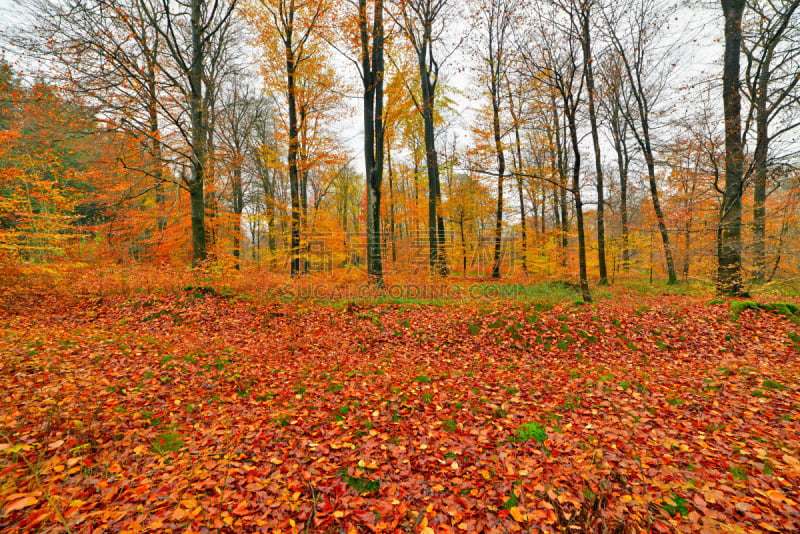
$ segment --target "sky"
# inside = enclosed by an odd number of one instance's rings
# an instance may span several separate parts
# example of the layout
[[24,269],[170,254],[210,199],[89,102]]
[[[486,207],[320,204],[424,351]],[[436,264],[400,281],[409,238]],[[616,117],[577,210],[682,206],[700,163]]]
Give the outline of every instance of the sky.
[[[666,31],[671,34],[682,35],[683,45],[680,68],[675,71],[673,86],[690,87],[699,81],[708,79],[710,72],[717,72],[719,67],[714,65],[722,55],[721,31],[721,10],[701,10],[682,7],[677,9]],[[472,60],[470,50],[465,45],[460,51],[454,54],[442,68],[443,83],[453,86],[457,91],[454,108],[458,111],[451,116],[450,136],[456,135],[462,148],[469,142],[471,125],[475,118],[480,101],[475,98],[482,90],[475,80],[474,69],[464,67]],[[342,143],[347,146],[354,157],[353,164],[357,171],[363,171],[363,132],[360,103],[357,98],[349,101],[352,111],[344,114],[334,129],[338,134]],[[20,22],[19,14],[26,0],[0,0],[0,31],[4,32]],[[672,103],[676,112],[692,110],[697,93],[691,90],[674,93]],[[352,77],[357,75],[351,63],[341,58],[339,67],[346,76]],[[453,28],[462,33],[463,27]]]

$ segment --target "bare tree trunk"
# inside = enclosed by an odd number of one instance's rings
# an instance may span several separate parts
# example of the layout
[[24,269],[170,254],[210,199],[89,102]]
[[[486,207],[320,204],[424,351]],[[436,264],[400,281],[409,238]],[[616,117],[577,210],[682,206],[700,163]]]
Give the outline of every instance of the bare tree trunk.
[[494,139],[496,155],[498,163],[498,194],[497,201],[493,259],[492,278],[500,278],[501,247],[502,237],[503,201],[503,193],[505,166],[505,158],[502,146],[499,116],[499,81],[492,80],[492,101],[493,123]]
[[742,222],[743,160],[743,150],[741,132],[741,104],[739,72],[740,68],[740,54],[742,38],[742,15],[746,4],[745,0],[721,0],[725,21],[725,50],[723,66],[723,97],[725,124],[726,167],[725,180],[718,235],[718,288],[721,293],[731,296],[740,296],[746,294],[742,282],[741,232]]
[[359,25],[361,52],[361,61],[364,91],[364,138],[367,199],[367,268],[370,281],[379,286],[384,286],[381,256],[381,239],[380,208],[384,142],[383,121],[383,76],[384,70],[383,47],[383,0],[374,0],[373,27],[371,31],[367,28],[367,0],[359,0]]
[[394,185],[393,182],[393,171],[390,147],[387,142],[386,150],[387,164],[388,168],[389,188],[390,208],[389,212],[390,218],[391,259],[393,264],[397,261],[396,250],[396,238],[395,215]]
[[523,168],[521,150],[521,140],[520,136],[519,123],[510,89],[509,86],[509,102],[515,136],[516,161],[515,165],[516,169],[516,179],[519,199],[521,223],[522,261],[522,267],[523,273],[527,274],[527,245],[526,216],[523,192],[521,172]]
[[582,34],[581,41],[583,53],[583,62],[588,98],[590,125],[594,151],[597,182],[596,186],[597,196],[597,225],[598,257],[600,285],[608,285],[605,248],[604,195],[604,185],[602,163],[595,105],[595,91],[590,25],[590,16],[591,2],[582,2],[580,14]]
[[203,89],[204,37],[202,33],[202,0],[191,0],[190,9],[192,54],[189,75],[189,97],[191,124],[191,182],[188,186],[191,204],[192,246],[193,250],[192,259],[192,265],[197,266],[203,263],[207,258],[206,241],[205,218],[204,183],[207,153],[205,144],[207,138],[205,128],[206,124],[203,107]]
[[[573,154],[572,191],[575,204],[578,239],[579,265],[579,280],[582,297],[585,302],[591,302],[591,295],[589,290],[586,257],[584,222],[582,208],[583,207],[580,188],[580,157],[579,142],[577,132],[577,126],[573,109],[572,113],[568,113],[567,117],[572,144]],[[570,107],[565,96],[565,109]]]

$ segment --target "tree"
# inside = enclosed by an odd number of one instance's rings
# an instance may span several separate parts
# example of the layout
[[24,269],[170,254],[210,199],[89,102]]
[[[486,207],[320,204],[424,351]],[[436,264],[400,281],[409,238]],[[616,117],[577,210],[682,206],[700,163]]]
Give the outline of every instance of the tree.
[[399,14],[395,19],[412,47],[417,59],[421,94],[421,102],[414,100],[423,120],[425,152],[429,189],[429,208],[428,212],[430,259],[430,268],[441,275],[446,275],[448,270],[444,249],[445,242],[444,219],[441,213],[441,192],[438,155],[435,142],[434,118],[435,102],[439,78],[440,62],[436,58],[434,46],[442,41],[449,19],[449,8],[452,3],[447,0],[399,0],[398,6]]
[[371,282],[381,287],[384,286],[381,253],[381,234],[380,215],[381,187],[383,175],[384,137],[383,123],[384,49],[383,0],[371,0],[372,12],[371,27],[367,0],[358,0],[358,14],[357,23],[360,54],[360,73],[364,90],[363,95],[364,148],[365,158],[365,172],[367,195],[367,270]]
[[[579,27],[574,11],[560,7],[547,15],[540,15],[539,42],[524,43],[521,49],[523,64],[527,75],[539,81],[551,91],[551,101],[554,105],[558,99],[560,109],[555,109],[555,113],[562,112],[565,119],[572,151],[572,179],[570,187],[560,186],[561,190],[571,193],[575,207],[578,238],[579,280],[583,301],[591,302],[586,261],[586,245],[580,180],[581,164],[580,144],[577,121],[585,80],[581,68],[583,62],[578,59],[580,43],[577,38]],[[554,32],[550,29],[553,25],[558,29]]]
[[592,15],[591,15],[595,0],[580,0],[574,8],[579,20],[580,30],[579,37],[583,54],[583,73],[585,78],[591,134],[593,143],[595,163],[597,202],[597,224],[598,262],[600,281],[600,285],[608,285],[608,280],[606,263],[605,240],[604,199],[604,185],[600,143],[597,122],[596,99],[592,49]]
[[305,188],[301,188],[301,172],[299,168],[302,160],[300,134],[303,127],[304,113],[298,118],[298,95],[299,69],[302,63],[309,59],[314,49],[310,42],[317,32],[329,7],[327,0],[259,0],[261,6],[267,13],[267,19],[259,26],[269,47],[271,40],[269,34],[274,32],[278,37],[283,48],[286,80],[285,90],[288,107],[288,168],[291,193],[291,275],[296,276],[300,273],[301,267],[300,257],[301,221],[303,213],[302,201],[305,197]]
[[224,156],[230,168],[230,203],[233,214],[232,227],[232,251],[235,261],[235,267],[239,269],[241,253],[241,220],[245,205],[245,187],[243,172],[248,156],[253,155],[252,146],[258,126],[268,117],[270,110],[265,100],[256,96],[253,90],[241,76],[233,79],[231,85],[223,94],[219,118],[220,142]]
[[[189,0],[174,2],[151,0],[68,0],[64,3],[41,0],[34,7],[35,18],[39,22],[22,43],[26,48],[49,60],[65,75],[65,87],[79,94],[86,93],[102,105],[103,109],[122,129],[143,136],[154,162],[148,167],[140,167],[135,170],[154,176],[156,189],[165,178],[164,168],[165,150],[170,151],[177,159],[188,160],[190,171],[180,183],[190,194],[192,230],[192,260],[195,265],[202,263],[207,257],[204,186],[208,172],[208,156],[212,126],[209,120],[215,93],[214,86],[219,82],[210,66],[222,58],[222,49],[231,43],[224,37],[237,0]],[[161,119],[169,123],[173,140],[168,142]]]
[[497,202],[495,224],[492,278],[500,278],[500,272],[503,220],[503,195],[506,164],[502,138],[504,133],[501,127],[501,107],[504,99],[503,86],[510,66],[511,56],[508,48],[511,43],[511,34],[519,6],[517,0],[491,0],[482,4],[478,15],[482,29],[483,42],[480,48],[481,59],[487,71],[483,75],[488,92],[492,114],[492,132],[497,163]]
[[742,41],[742,16],[746,4],[745,0],[721,0],[724,19],[724,34],[725,49],[723,63],[723,99],[725,130],[725,183],[719,223],[717,252],[718,258],[717,284],[720,292],[730,296],[742,296],[746,294],[742,282],[742,196],[744,187],[743,146],[741,131],[740,60]]
[[658,34],[665,26],[666,8],[655,0],[643,0],[622,4],[615,12],[604,12],[604,21],[611,43],[620,63],[632,96],[632,105],[624,110],[623,115],[644,157],[653,206],[663,245],[668,274],[668,284],[677,283],[675,263],[657,187],[655,166],[656,162],[652,130],[654,108],[665,87],[673,60],[660,54],[676,54],[675,47],[664,48],[659,46]]
[[628,271],[630,263],[630,229],[628,204],[629,172],[631,156],[628,144],[628,125],[623,116],[623,112],[630,103],[630,95],[621,70],[623,68],[615,56],[611,55],[607,62],[601,70],[605,94],[600,100],[600,104],[605,110],[607,123],[610,131],[616,157],[620,191],[619,205],[621,222],[622,246],[622,266],[624,271]]
[[[783,0],[779,2],[751,0],[746,14],[751,14],[748,27],[742,31],[742,51],[747,62],[744,74],[745,96],[750,103],[746,126],[755,123],[755,146],[753,154],[752,169],[754,191],[753,220],[754,243],[753,247],[755,280],[764,281],[766,274],[766,210],[769,152],[770,141],[800,125],[799,120],[786,120],[792,109],[800,103],[800,94],[797,90],[800,79],[799,65],[800,51],[796,46],[797,32],[797,15],[800,0]],[[777,132],[769,133],[770,125],[778,119],[784,119]]]

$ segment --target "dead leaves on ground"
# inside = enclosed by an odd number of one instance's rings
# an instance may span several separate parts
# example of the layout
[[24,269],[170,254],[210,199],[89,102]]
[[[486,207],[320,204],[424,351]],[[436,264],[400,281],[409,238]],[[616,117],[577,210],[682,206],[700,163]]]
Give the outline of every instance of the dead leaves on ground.
[[72,299],[49,295],[8,304],[0,345],[0,524],[6,532],[59,531],[66,525],[74,532],[202,531],[323,532],[672,532],[788,532],[800,529],[799,360],[787,334],[796,328],[786,317],[747,309],[734,321],[726,307],[673,297],[644,304],[616,301],[590,306],[527,307],[486,303],[485,307],[345,306],[338,308],[272,303],[265,305],[192,292],[164,295]]

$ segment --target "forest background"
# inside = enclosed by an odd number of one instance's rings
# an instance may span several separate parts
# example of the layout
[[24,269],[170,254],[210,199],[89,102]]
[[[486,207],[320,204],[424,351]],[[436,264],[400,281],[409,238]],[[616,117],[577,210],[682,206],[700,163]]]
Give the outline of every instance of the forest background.
[[[797,1],[743,3],[736,91],[740,95],[738,183],[730,180],[723,103],[723,52],[730,35],[720,6],[698,3],[560,1],[556,2],[417,0],[344,4],[326,1],[183,2],[72,0],[63,2],[6,3],[2,97],[0,244],[5,265],[199,265],[290,274],[324,272],[343,279],[431,273],[456,277],[561,280],[578,285],[588,300],[588,278],[602,285],[625,278],[695,281],[738,295],[751,288],[791,285],[797,274],[798,102]],[[736,274],[728,281],[721,263],[732,215],[740,236],[733,249]]]

